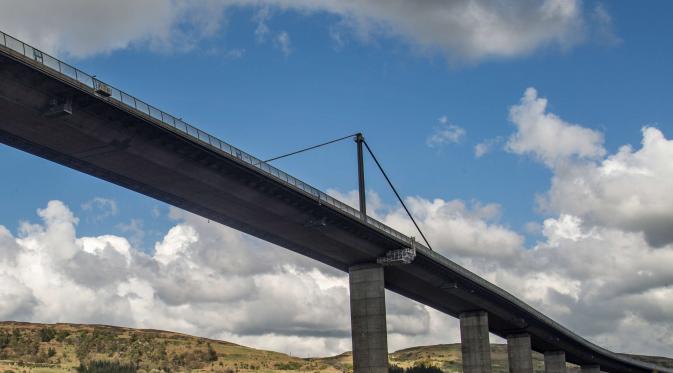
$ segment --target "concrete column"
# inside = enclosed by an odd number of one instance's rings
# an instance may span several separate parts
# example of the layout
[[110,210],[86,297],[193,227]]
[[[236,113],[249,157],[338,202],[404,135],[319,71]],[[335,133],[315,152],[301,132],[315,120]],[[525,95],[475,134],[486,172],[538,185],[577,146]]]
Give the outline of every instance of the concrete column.
[[362,265],[349,268],[351,318],[354,373],[388,373],[388,361],[384,277],[384,272],[382,267],[378,265]]
[[566,373],[566,366],[565,351],[548,351],[544,353],[544,359],[545,373]]
[[533,373],[532,351],[531,344],[531,339],[529,334],[521,333],[523,334],[515,334],[507,336],[509,371],[511,373]]
[[484,311],[475,311],[460,314],[461,349],[462,351],[463,373],[491,373],[491,363],[490,346],[488,324],[488,314]]
[[600,373],[600,366],[598,365],[582,365],[581,368],[581,373]]

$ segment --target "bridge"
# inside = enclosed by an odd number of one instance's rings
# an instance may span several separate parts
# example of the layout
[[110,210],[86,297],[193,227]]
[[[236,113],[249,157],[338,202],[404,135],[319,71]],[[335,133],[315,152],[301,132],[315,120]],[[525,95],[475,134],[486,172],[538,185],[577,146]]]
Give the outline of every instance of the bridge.
[[546,373],[564,373],[567,362],[579,365],[583,373],[614,372],[669,372],[673,371],[611,352],[584,339],[510,294],[403,234],[259,159],[143,101],[0,31],[0,142],[181,208],[309,257],[349,273],[354,368],[356,372],[388,372],[387,352],[385,288],[460,319],[463,365],[465,373],[491,373],[489,332],[507,339],[510,373],[532,373],[532,351],[543,353]]

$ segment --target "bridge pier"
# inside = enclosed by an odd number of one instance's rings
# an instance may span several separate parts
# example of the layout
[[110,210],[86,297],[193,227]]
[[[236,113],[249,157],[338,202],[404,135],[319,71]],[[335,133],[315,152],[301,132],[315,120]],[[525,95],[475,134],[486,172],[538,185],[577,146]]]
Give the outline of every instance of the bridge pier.
[[600,373],[600,366],[598,365],[582,365],[581,368],[581,373]]
[[474,311],[460,314],[461,352],[462,350],[463,373],[491,373],[491,360],[488,321],[488,314],[484,311]]
[[566,373],[566,366],[565,351],[548,351],[544,353],[544,361],[545,373]]
[[351,321],[351,325],[353,352],[353,365],[355,373],[388,373],[388,359],[385,300],[384,283],[384,269],[378,264],[353,266],[349,270]]
[[509,365],[509,373],[533,373],[532,352],[530,335],[525,333],[515,334],[507,336],[508,359]]

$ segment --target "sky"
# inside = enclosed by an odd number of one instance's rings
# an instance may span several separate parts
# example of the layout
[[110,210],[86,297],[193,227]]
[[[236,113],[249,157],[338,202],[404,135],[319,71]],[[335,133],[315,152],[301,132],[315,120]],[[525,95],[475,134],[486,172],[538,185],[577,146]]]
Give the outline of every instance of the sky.
[[[436,250],[508,291],[589,340],[614,351],[673,356],[673,98],[673,1],[651,0],[645,7],[630,1],[550,0],[495,1],[329,0],[91,1],[0,0],[0,30],[58,57],[262,159],[362,131]],[[305,356],[336,354],[351,349],[347,275],[270,244],[135,193],[0,144],[0,319],[42,322],[85,322],[172,330]],[[352,205],[357,205],[355,143],[345,141],[275,162],[276,166]],[[417,345],[459,342],[458,321],[427,307],[386,292],[390,351]],[[371,160],[366,160],[369,213],[406,234],[417,235]]]

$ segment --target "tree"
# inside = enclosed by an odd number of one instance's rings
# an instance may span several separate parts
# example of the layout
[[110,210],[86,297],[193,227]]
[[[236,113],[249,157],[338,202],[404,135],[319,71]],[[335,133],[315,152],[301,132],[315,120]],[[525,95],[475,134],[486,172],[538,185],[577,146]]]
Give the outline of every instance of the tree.
[[56,331],[52,328],[42,328],[39,333],[41,341],[42,342],[49,342],[54,339],[56,335]]
[[207,355],[206,357],[208,362],[213,362],[218,360],[218,357],[216,352],[212,347],[210,343],[208,343],[207,348]]
[[7,334],[3,332],[0,332],[0,350],[1,350],[7,346],[9,345],[10,340],[10,336]]

